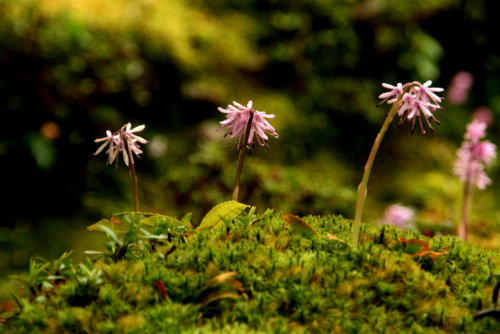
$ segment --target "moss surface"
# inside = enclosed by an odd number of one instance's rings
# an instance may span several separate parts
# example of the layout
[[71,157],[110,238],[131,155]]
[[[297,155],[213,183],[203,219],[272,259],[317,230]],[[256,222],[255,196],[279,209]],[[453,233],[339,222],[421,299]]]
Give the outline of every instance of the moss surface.
[[[0,333],[297,333],[495,333],[500,324],[492,318],[474,319],[474,314],[480,310],[494,307],[492,297],[500,267],[500,253],[486,250],[452,237],[428,238],[392,227],[362,226],[359,249],[350,247],[351,221],[338,216],[303,218],[318,234],[312,235],[291,227],[279,215],[269,214],[237,219],[229,224],[182,235],[174,235],[167,243],[152,242],[132,243],[121,259],[104,257],[90,261],[86,264],[73,265],[67,257],[51,262],[33,262],[30,277],[25,279],[25,288],[15,291],[16,301],[2,303],[7,310],[0,317]],[[423,242],[407,241],[420,238]]]

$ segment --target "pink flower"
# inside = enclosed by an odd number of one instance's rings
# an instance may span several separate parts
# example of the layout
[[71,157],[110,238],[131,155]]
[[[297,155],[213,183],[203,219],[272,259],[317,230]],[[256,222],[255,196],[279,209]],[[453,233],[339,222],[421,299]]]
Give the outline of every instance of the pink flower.
[[467,125],[467,131],[464,137],[464,141],[461,146],[457,151],[457,159],[454,164],[453,169],[453,174],[459,177],[462,182],[470,184],[475,184],[479,189],[483,189],[492,182],[484,170],[486,167],[490,167],[491,163],[496,157],[496,146],[488,141],[480,141],[480,139],[486,136],[486,124],[477,120],[474,120]]
[[466,128],[467,130],[466,134],[464,136],[465,139],[473,142],[477,142],[482,138],[486,136],[486,131],[485,131],[487,126],[486,123],[478,121],[479,120],[473,120],[471,123],[467,124]]
[[[390,91],[385,93],[383,93],[378,97],[384,99],[383,101],[379,103],[379,106],[385,102],[387,101],[388,104],[391,104],[395,102],[400,94],[402,93],[403,89],[402,84],[398,82],[397,86],[393,86],[389,84],[384,83],[381,85],[385,88],[390,89]],[[389,100],[388,100],[391,96],[393,98]]]
[[127,143],[131,151],[137,156],[143,152],[140,148],[138,142],[144,144],[149,142],[143,138],[136,135],[134,133],[144,130],[145,124],[131,129],[131,125],[130,122],[114,133],[108,130],[106,131],[107,137],[96,139],[95,142],[104,142],[93,155],[99,154],[107,145],[108,147],[106,153],[108,156],[108,163],[111,164],[118,156],[121,151],[126,165],[129,166],[129,158],[125,148],[124,137],[127,141]]
[[227,109],[218,108],[221,112],[227,114],[225,121],[220,122],[221,126],[215,131],[219,131],[222,127],[228,130],[224,137],[229,134],[231,139],[232,138],[238,137],[236,144],[237,150],[242,147],[246,129],[250,116],[251,112],[253,112],[253,118],[247,145],[252,145],[255,137],[259,145],[269,147],[267,143],[268,135],[278,138],[278,135],[275,130],[265,118],[275,118],[275,115],[268,115],[264,112],[259,111],[252,109],[252,101],[249,101],[246,107],[236,102],[233,102],[234,106],[229,104]]
[[[441,92],[445,89],[441,88],[429,88],[433,81],[429,80],[422,85],[421,85],[417,82],[415,87],[418,92],[417,94],[417,98],[425,102],[429,102],[429,97],[434,103],[439,104],[444,99],[439,97],[434,93],[439,92]],[[436,107],[439,108],[439,106]]]
[[458,158],[455,162],[453,169],[453,174],[459,177],[460,181],[464,183],[469,183],[474,184],[480,189],[485,189],[487,185],[491,184],[491,179],[489,178],[484,170],[484,166],[480,162],[472,160],[466,150],[462,151],[460,149],[457,153]]
[[423,129],[422,118],[424,118],[432,132],[434,129],[430,123],[433,119],[439,126],[440,123],[434,116],[432,112],[441,107],[438,105],[444,99],[435,94],[444,90],[441,88],[432,88],[428,87],[433,83],[428,81],[423,84],[416,82],[407,83],[403,85],[399,82],[396,87],[385,83],[381,85],[391,91],[382,94],[378,97],[384,99],[379,105],[387,101],[388,105],[395,103],[399,100],[398,114],[400,118],[398,126],[402,125],[405,119],[412,123],[412,133],[413,135],[416,125],[416,120],[418,119],[422,133],[425,134],[425,130]]
[[479,121],[487,124],[487,126],[491,125],[493,121],[493,115],[492,113],[488,108],[484,107],[478,107],[474,112],[472,118]]
[[476,146],[472,148],[472,152],[474,157],[480,162],[484,163],[487,167],[490,167],[492,162],[496,157],[496,146],[490,142],[484,141],[483,142],[479,142]]
[[457,105],[462,105],[466,100],[468,96],[470,88],[472,87],[474,81],[474,77],[470,73],[463,71],[459,71],[461,72],[457,72],[451,80],[448,97],[451,103]]
[[386,210],[382,219],[382,223],[396,226],[400,228],[410,228],[414,221],[415,215],[415,211],[412,209],[399,204],[394,204],[389,206]]

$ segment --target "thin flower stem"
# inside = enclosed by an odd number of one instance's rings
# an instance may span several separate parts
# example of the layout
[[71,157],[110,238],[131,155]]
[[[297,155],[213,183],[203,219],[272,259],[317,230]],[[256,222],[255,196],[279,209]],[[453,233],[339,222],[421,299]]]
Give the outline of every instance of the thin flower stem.
[[129,168],[131,179],[133,196],[134,206],[134,211],[136,212],[140,212],[139,205],[138,188],[137,183],[137,179],[135,171],[135,165],[131,150],[129,145],[128,144],[128,137],[123,134],[122,135],[123,141],[125,148],[126,153],[128,157],[129,163]]
[[381,129],[376,138],[366,164],[364,168],[364,172],[362,180],[358,187],[357,199],[355,212],[355,216],[353,228],[353,243],[355,247],[357,247],[359,238],[360,227],[361,223],[363,208],[367,192],[367,188],[368,180],[370,175],[374,160],[384,135],[388,128],[401,104],[401,97],[405,94],[403,93],[397,102],[392,107],[383,124]]
[[462,220],[460,226],[459,224],[458,236],[464,240],[467,240],[467,236],[468,216],[471,199],[471,181],[468,177],[464,185],[464,193],[463,197],[462,214]]
[[240,181],[246,150],[248,144],[248,140],[249,136],[254,115],[254,113],[252,109],[250,112],[250,116],[247,124],[244,137],[243,144],[240,150],[237,168],[234,185],[233,187],[232,200],[237,202],[238,198],[238,194]]

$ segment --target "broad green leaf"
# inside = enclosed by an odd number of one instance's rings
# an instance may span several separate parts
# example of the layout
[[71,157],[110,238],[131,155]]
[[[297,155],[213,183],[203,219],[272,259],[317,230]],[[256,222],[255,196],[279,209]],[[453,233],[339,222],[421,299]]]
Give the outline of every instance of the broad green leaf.
[[292,226],[293,230],[297,233],[301,234],[305,237],[309,239],[317,235],[317,232],[309,225],[301,219],[293,215],[289,214],[285,214],[280,217],[285,220],[288,224]]
[[238,216],[238,215],[248,207],[248,205],[240,203],[236,201],[227,201],[229,202],[224,202],[214,207],[203,219],[198,229],[202,228],[206,228],[217,225],[217,228],[220,228],[224,226],[224,224],[220,224],[221,222],[231,220]]

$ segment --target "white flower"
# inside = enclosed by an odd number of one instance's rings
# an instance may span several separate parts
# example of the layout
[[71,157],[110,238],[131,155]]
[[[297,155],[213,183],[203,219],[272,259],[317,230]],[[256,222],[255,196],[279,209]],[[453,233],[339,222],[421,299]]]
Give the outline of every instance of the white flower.
[[429,88],[432,83],[430,80],[422,84],[415,82],[410,82],[403,85],[399,82],[396,87],[385,83],[381,84],[385,88],[390,89],[390,91],[382,94],[378,97],[384,99],[378,106],[387,101],[388,104],[392,104],[400,100],[397,112],[400,118],[398,126],[401,126],[405,119],[412,123],[412,133],[413,135],[416,125],[417,118],[421,128],[421,132],[425,134],[422,122],[423,117],[432,131],[434,130],[430,123],[433,119],[439,126],[440,123],[434,116],[432,112],[441,107],[438,104],[444,100],[434,93],[442,92],[443,88]]
[[[130,123],[128,123],[119,130],[114,133],[108,130],[106,132],[107,136],[95,140],[96,143],[100,142],[104,142],[93,155],[99,154],[107,145],[108,147],[106,153],[108,156],[108,163],[111,164],[117,159],[120,152],[122,152],[124,162],[128,167],[129,163],[129,154],[127,153],[126,146],[128,146],[131,153],[133,153],[137,156],[143,152],[140,148],[139,143],[145,144],[149,142],[143,138],[136,135],[134,133],[144,130],[145,125],[141,125],[132,129]],[[134,159],[131,155],[130,159]],[[127,144],[125,146],[125,139]]]
[[94,154],[95,155],[99,154],[108,144],[111,146],[113,145],[115,137],[117,137],[117,136],[113,134],[108,130],[106,131],[107,137],[95,139],[95,141],[96,143],[105,141],[104,142],[98,149]]
[[[403,87],[401,83],[398,83],[397,86],[393,86],[389,84],[385,83],[381,83],[384,88],[390,89],[390,91],[385,93],[383,93],[378,97],[384,99],[383,101],[379,103],[379,105],[383,104],[386,100],[389,105],[395,102],[399,96],[403,91]],[[388,100],[390,97],[394,97],[392,99]]]
[[259,145],[269,147],[267,143],[268,135],[272,135],[278,139],[278,135],[275,130],[265,118],[275,118],[275,115],[268,115],[264,112],[259,111],[252,109],[253,101],[249,101],[246,107],[236,102],[233,102],[234,106],[229,104],[227,109],[218,108],[221,113],[227,113],[226,120],[220,122],[221,126],[215,131],[219,131],[222,127],[229,131],[224,136],[230,135],[230,138],[238,138],[236,145],[238,150],[242,147],[247,125],[249,121],[251,112],[253,112],[253,118],[247,145],[253,144],[253,139],[256,138]]

